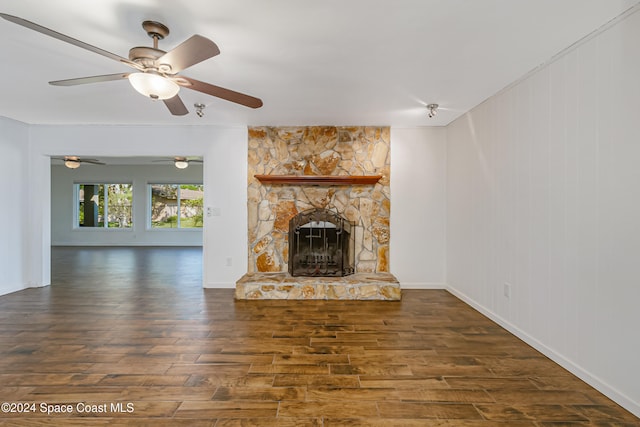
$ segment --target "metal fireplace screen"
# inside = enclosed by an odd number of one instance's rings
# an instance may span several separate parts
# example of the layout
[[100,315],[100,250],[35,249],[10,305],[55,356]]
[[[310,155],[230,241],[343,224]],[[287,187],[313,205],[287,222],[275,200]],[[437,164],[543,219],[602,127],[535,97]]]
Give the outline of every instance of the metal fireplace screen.
[[289,273],[293,276],[346,276],[354,273],[354,225],[337,214],[327,210],[319,209],[312,209],[301,213],[291,219],[289,223]]

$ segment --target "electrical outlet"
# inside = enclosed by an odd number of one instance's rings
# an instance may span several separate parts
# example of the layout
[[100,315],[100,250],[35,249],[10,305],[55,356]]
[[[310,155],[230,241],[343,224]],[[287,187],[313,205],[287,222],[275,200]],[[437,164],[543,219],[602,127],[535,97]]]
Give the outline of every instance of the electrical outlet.
[[232,266],[232,259],[231,257],[227,257],[226,260],[226,266]]
[[511,284],[506,282],[505,281],[503,291],[504,295],[506,298],[510,298],[511,296]]

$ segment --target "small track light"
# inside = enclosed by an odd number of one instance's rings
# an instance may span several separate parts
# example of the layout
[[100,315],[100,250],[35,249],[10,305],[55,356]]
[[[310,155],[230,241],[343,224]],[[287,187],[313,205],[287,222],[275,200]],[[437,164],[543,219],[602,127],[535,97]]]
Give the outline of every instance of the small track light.
[[204,104],[200,103],[195,103],[194,106],[196,109],[196,113],[198,117],[202,118],[204,115],[204,108],[206,107]]
[[437,110],[439,106],[438,104],[432,103],[433,104],[429,104],[425,107],[429,110],[428,115],[429,118],[433,118],[437,113]]

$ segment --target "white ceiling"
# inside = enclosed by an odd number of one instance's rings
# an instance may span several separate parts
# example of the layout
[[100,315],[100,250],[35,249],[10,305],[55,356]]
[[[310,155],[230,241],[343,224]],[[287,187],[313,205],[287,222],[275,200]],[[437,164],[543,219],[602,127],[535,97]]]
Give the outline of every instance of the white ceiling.
[[[0,12],[18,16],[126,58],[132,46],[151,46],[152,41],[140,27],[143,20],[157,20],[167,25],[172,32],[158,47],[168,51],[195,33],[209,38],[217,44],[222,53],[181,73],[185,75],[261,98],[265,106],[255,110],[182,88],[180,95],[191,113],[181,117],[171,116],[162,102],[152,101],[136,93],[126,80],[71,87],[53,87],[47,81],[132,71],[120,63],[0,19],[0,115],[32,124],[317,125],[388,125],[402,127],[445,125],[600,27],[637,4],[638,0],[228,0],[54,0],[0,0]],[[424,105],[435,102],[442,106],[436,118],[428,119]],[[194,112],[193,103],[206,104],[205,117],[199,118]]]

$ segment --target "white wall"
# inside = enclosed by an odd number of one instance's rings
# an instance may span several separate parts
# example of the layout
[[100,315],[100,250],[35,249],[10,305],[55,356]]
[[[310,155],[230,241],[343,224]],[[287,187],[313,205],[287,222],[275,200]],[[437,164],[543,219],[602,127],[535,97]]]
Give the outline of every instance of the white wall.
[[[203,235],[204,287],[235,287],[235,281],[246,272],[247,219],[246,208],[247,142],[246,128],[158,126],[50,126],[30,125],[32,153],[29,159],[31,169],[29,210],[35,214],[27,240],[38,252],[33,260],[30,283],[35,286],[49,284],[50,235],[55,244],[79,244],[83,238],[70,233],[70,222],[61,225],[57,222],[68,215],[59,213],[60,206],[57,201],[52,203],[49,188],[54,190],[54,199],[70,197],[70,193],[57,187],[67,187],[71,181],[52,179],[48,156],[78,155],[83,156],[160,156],[191,155],[204,157],[203,181],[205,185],[205,207],[215,207],[222,215],[206,217]],[[392,187],[391,228],[392,238],[390,252],[391,271],[397,275],[403,286],[423,288],[444,286],[444,232],[445,228],[444,201],[445,184],[444,179],[445,128],[423,128],[419,129],[392,129]],[[54,178],[60,173],[74,173],[63,168],[57,173],[54,168]],[[418,225],[414,214],[421,211]],[[91,174],[98,173],[101,169],[91,168]],[[113,241],[100,240],[105,244],[117,244]],[[52,221],[51,204],[56,212]],[[74,172],[90,171],[81,167]]]
[[[235,281],[246,272],[246,180],[246,159],[247,131],[245,127],[226,128],[210,126],[51,126],[29,125],[31,155],[27,157],[29,165],[29,211],[35,214],[26,239],[30,247],[35,248],[40,252],[31,255],[30,272],[33,278],[31,286],[49,285],[51,220],[51,170],[49,156],[77,155],[82,156],[204,156],[203,181],[205,188],[205,207],[219,208],[220,216],[205,217],[203,233],[203,286],[234,287]],[[16,179],[8,177],[5,182],[12,182]]]
[[[187,169],[176,169],[173,164],[163,165],[129,165],[103,166],[86,164],[76,169],[69,169],[61,165],[52,166],[51,191],[52,204],[51,211],[51,237],[52,245],[70,245],[103,246],[117,245],[138,246],[150,245],[157,246],[202,246],[202,229],[150,229],[148,223],[150,219],[148,212],[150,198],[148,184],[159,183],[203,183],[203,167],[199,164],[191,164]],[[78,183],[131,183],[133,187],[133,227],[126,229],[106,228],[77,228],[74,223],[74,186]]]
[[26,288],[29,284],[27,264],[29,249],[26,240],[29,212],[27,208],[28,194],[28,164],[19,160],[28,157],[28,126],[22,123],[5,118],[0,117],[0,156],[4,159],[12,159],[12,161],[5,161],[0,169],[0,182],[5,183],[5,189],[0,216],[0,273],[0,295]]
[[439,127],[429,128],[391,128],[391,179],[390,270],[399,280],[402,288],[445,288],[445,231],[446,219],[445,202],[446,180],[446,129]]
[[[447,130],[447,277],[451,290],[636,414],[640,415],[639,327],[640,323],[640,138],[640,85],[637,80],[640,75],[640,13],[636,13],[575,48],[512,87],[500,93],[451,124]],[[504,282],[511,283],[511,298],[504,296]]]

